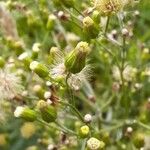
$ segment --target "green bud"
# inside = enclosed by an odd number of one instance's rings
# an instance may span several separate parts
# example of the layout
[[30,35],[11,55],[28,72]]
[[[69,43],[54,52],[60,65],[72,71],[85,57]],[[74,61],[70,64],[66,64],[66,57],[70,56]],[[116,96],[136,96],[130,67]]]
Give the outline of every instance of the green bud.
[[88,16],[89,17],[85,17],[83,20],[83,31],[86,39],[93,39],[97,37],[99,33],[99,28],[98,27],[92,19]]
[[95,10],[94,12],[93,10],[92,18],[95,23],[98,24],[100,23],[100,15],[99,11]]
[[5,60],[3,59],[4,58],[0,56],[0,68],[3,68],[5,64]]
[[41,86],[42,85],[35,85],[33,88],[34,93],[35,91],[36,96],[37,96],[41,99],[45,98],[44,97],[44,92],[45,92]]
[[40,110],[41,114],[43,120],[49,123],[50,122],[54,122],[56,120],[57,116],[57,112],[55,108],[51,105],[47,104],[44,100],[40,100],[37,105],[38,109]]
[[24,119],[28,121],[35,121],[37,117],[36,112],[35,111],[31,109],[26,107],[18,106],[15,111],[14,114],[15,117],[19,118],[19,117]]
[[79,136],[82,138],[86,138],[89,134],[90,129],[89,128],[87,125],[85,125],[81,127],[79,131]]
[[145,142],[145,138],[143,134],[142,133],[138,133],[134,135],[133,138],[133,142],[136,148],[142,148],[144,146]]
[[39,43],[34,43],[32,47],[32,59],[37,59],[38,57],[39,52],[41,47],[41,44]]
[[69,53],[65,59],[65,65],[68,71],[74,74],[77,73],[78,73],[85,67],[87,54],[89,53],[90,49],[88,43],[84,42],[79,42],[81,43],[78,43],[75,49]]
[[52,47],[50,50],[49,63],[51,64],[55,62],[56,61],[54,60],[59,61],[58,59],[59,59],[64,56],[62,56],[63,54],[59,49],[58,47]]
[[44,78],[48,77],[49,73],[49,72],[48,68],[44,65],[39,63],[40,62],[34,61],[30,63],[30,69],[36,73],[39,77]]
[[49,31],[50,31],[54,28],[55,24],[56,16],[52,14],[51,13],[48,17],[47,25],[46,26]]
[[32,60],[28,53],[26,52],[22,53],[21,55],[19,55],[18,59],[23,62],[25,67],[28,68],[29,68],[29,66]]

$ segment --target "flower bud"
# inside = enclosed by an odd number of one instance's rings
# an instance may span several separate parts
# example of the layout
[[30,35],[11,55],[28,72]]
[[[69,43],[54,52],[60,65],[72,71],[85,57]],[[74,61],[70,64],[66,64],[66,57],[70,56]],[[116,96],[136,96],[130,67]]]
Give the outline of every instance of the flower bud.
[[52,14],[51,13],[48,17],[47,25],[46,26],[49,31],[50,31],[54,28],[55,24],[56,16]]
[[30,69],[36,73],[39,77],[44,78],[48,77],[49,73],[49,72],[48,68],[44,65],[39,63],[40,62],[34,61],[30,63]]
[[144,146],[145,142],[145,138],[143,134],[139,133],[137,134],[135,134],[133,138],[133,142],[136,148],[142,148]]
[[85,125],[81,127],[79,131],[79,134],[81,138],[86,138],[89,134],[90,129],[89,128],[87,125]]
[[19,117],[24,119],[28,121],[35,121],[37,117],[36,112],[35,111],[30,109],[30,108],[19,106],[18,106],[14,112],[14,116],[18,118],[19,118]]
[[55,63],[55,61],[60,61],[57,59],[61,59],[61,58],[63,54],[59,49],[58,47],[51,47],[50,51],[49,62],[51,64]]
[[104,148],[105,147],[105,143],[103,141],[99,141],[99,140],[93,137],[91,138],[87,141],[87,146],[89,149],[90,150],[99,150]]
[[86,123],[90,123],[92,120],[92,116],[90,114],[86,114],[84,117],[85,124]]
[[44,98],[46,99],[50,99],[51,95],[52,95],[50,91],[46,91],[44,94]]
[[81,43],[78,43],[75,49],[69,53],[65,59],[65,65],[68,71],[74,74],[77,73],[79,73],[85,66],[87,54],[89,53],[90,49],[88,43],[84,42],[79,42]]
[[44,92],[45,92],[43,88],[42,89],[41,85],[35,85],[33,88],[34,93],[35,91],[36,96],[37,96],[41,99],[45,98],[44,97]]
[[98,24],[100,23],[100,13],[96,10],[95,10],[92,15],[92,18],[95,23]]
[[85,17],[83,20],[83,31],[85,35],[85,39],[86,38],[92,39],[91,38],[93,39],[97,37],[99,33],[99,28],[98,27],[90,17],[88,16],[89,17]]
[[18,59],[23,62],[25,67],[28,68],[29,68],[29,66],[32,60],[27,52],[22,53],[21,55],[19,55]]
[[123,28],[122,31],[121,31],[123,36],[128,36],[129,35],[129,31],[125,28]]
[[49,123],[50,122],[54,122],[55,121],[57,117],[57,113],[56,109],[52,106],[47,104],[44,100],[40,100],[37,105],[38,109],[40,110],[41,114],[43,120]]
[[5,64],[5,60],[0,56],[0,68],[3,68]]
[[40,50],[41,44],[39,43],[34,43],[32,47],[32,59],[36,59],[38,56],[38,54]]

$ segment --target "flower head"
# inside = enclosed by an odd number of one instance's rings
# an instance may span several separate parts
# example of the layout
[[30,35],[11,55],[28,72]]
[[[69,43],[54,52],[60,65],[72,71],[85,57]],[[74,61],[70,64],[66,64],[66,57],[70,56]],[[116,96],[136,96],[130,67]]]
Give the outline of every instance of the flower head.
[[[81,65],[81,61],[81,59],[76,58],[74,59],[74,54],[72,54],[73,57],[70,58],[70,54],[74,52],[74,50],[69,53],[69,57],[66,63],[66,59],[63,53],[59,50],[55,48],[52,48],[51,51],[52,55],[51,57],[53,58],[53,62],[51,66],[51,70],[50,71],[51,77],[57,80],[61,79],[65,79],[67,76],[68,73],[69,75],[69,76],[67,80],[68,84],[71,88],[75,90],[79,90],[81,87],[83,83],[83,81],[88,80],[90,80],[89,79],[91,75],[91,66],[85,64],[85,60],[83,60],[82,61],[84,61],[84,66]],[[87,52],[88,54],[90,50],[88,44],[89,43],[84,42],[79,42],[75,48],[75,53],[75,57],[77,57],[76,55],[87,55]],[[80,65],[82,66],[78,68],[79,65]],[[76,60],[78,59],[78,61],[73,61]]]
[[94,2],[95,8],[100,11],[100,13],[104,15],[108,15],[116,13],[120,11],[124,6],[123,0],[93,0]]
[[87,141],[87,145],[90,150],[94,150],[103,149],[105,145],[105,144],[103,141],[99,141],[99,140],[93,137],[91,138]]
[[7,70],[0,70],[0,98],[3,99],[11,99],[15,96],[21,93],[22,93],[23,89],[23,86],[21,84],[21,78],[14,73],[11,73]]

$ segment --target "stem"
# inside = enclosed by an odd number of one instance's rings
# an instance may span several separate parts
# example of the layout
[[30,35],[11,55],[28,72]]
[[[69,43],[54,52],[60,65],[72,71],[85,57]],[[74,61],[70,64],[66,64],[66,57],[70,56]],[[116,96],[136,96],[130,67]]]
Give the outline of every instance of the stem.
[[80,113],[76,108],[76,106],[75,108],[72,104],[66,103],[68,102],[58,101],[62,104],[70,107],[81,121],[84,122],[84,119]]
[[86,143],[87,139],[83,139],[82,144],[81,150],[85,150],[86,148]]
[[115,59],[116,63],[116,65],[117,65],[120,70],[121,68],[119,62],[119,61],[116,55],[111,52],[112,51],[107,49],[107,48],[97,41],[95,42],[97,43],[109,54]]
[[83,15],[74,5],[73,9],[77,11],[75,12],[77,12],[82,16],[84,17],[84,13]]
[[107,18],[106,25],[104,33],[104,35],[106,35],[108,28],[110,20],[110,19],[109,15]]
[[72,134],[77,135],[75,132],[67,128],[61,124],[57,121],[58,122],[55,122],[59,127],[68,133]]
[[116,125],[109,128],[106,128],[99,131],[101,132],[106,131],[110,131],[109,132],[113,130],[117,129],[123,126],[124,124],[124,122],[120,122],[122,123],[119,123]]
[[[63,125],[60,125],[58,122],[55,122],[56,123],[56,125],[58,125],[54,127],[54,126],[51,125],[44,121],[42,121],[43,120],[37,119],[38,122],[50,128],[53,128],[57,130],[61,130],[62,131],[69,134],[72,134],[72,135],[78,135],[73,131],[63,126]],[[59,126],[57,127],[57,126]],[[59,127],[59,128],[58,128]]]
[[114,96],[113,96],[101,107],[101,111],[102,111],[106,108],[112,103]]
[[72,91],[69,87],[68,82],[69,76],[70,78],[71,73],[68,73],[66,77],[66,81],[67,91],[69,94],[71,102],[71,104],[75,106],[74,95],[73,97]]
[[142,127],[148,130],[150,130],[150,126],[147,125],[139,121],[137,121],[137,124]]

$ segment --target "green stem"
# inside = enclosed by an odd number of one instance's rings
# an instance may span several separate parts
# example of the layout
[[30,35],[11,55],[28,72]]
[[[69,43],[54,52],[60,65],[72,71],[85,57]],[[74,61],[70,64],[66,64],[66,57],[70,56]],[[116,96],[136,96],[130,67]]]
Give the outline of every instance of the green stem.
[[108,28],[110,20],[110,17],[108,15],[105,28],[104,35],[106,35]]
[[66,102],[60,101],[58,102],[64,105],[69,106],[74,112],[81,121],[84,122],[84,119],[80,113],[76,108],[76,107],[71,104],[70,104]]
[[81,150],[85,150],[86,148],[86,143],[87,139],[83,139],[82,144]]
[[71,133],[69,134],[77,135],[75,132],[67,128],[61,124],[57,121],[55,123],[62,129],[65,131],[67,132],[65,133]]
[[137,123],[139,126],[148,130],[150,130],[150,126],[147,125],[139,121],[137,121]]
[[75,7],[72,8],[82,16],[85,17],[84,14],[83,14]]
[[[68,134],[72,134],[72,135],[78,135],[73,131],[63,126],[63,125],[60,125],[58,122],[55,122],[56,123],[56,125],[58,125],[54,127],[54,126],[51,125],[44,121],[39,119],[37,119],[38,122],[50,128],[53,128],[57,130],[60,130],[66,133],[68,133]],[[59,126],[57,127],[57,126]],[[59,128],[58,128],[59,127]]]
[[120,122],[122,123],[119,123],[116,125],[109,128],[106,128],[99,131],[101,132],[105,131],[109,131],[109,132],[117,129],[123,126],[124,124],[124,122]]

